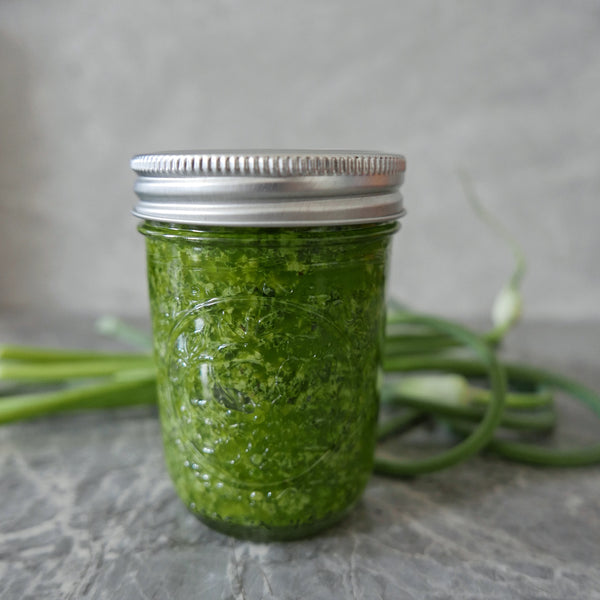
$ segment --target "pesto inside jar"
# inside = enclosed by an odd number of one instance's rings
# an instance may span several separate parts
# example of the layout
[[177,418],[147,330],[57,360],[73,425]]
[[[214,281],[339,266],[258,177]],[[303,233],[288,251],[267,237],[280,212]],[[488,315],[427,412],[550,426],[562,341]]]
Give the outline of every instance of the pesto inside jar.
[[371,473],[374,452],[384,319],[384,284],[390,236],[398,228],[395,221],[372,225],[281,228],[203,227],[144,221],[139,230],[146,236],[148,273],[162,429],[167,466],[179,495],[191,511],[210,526],[229,534],[255,540],[293,539],[310,535],[342,518],[358,499]]

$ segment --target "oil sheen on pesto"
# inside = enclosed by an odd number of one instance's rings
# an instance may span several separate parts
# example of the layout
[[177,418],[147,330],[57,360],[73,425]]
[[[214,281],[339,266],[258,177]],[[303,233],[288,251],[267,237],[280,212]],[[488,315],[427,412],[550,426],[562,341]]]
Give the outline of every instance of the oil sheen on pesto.
[[147,238],[148,270],[159,389],[160,410],[167,466],[178,492],[190,510],[212,526],[232,534],[253,539],[288,539],[308,535],[341,518],[363,491],[372,468],[378,401],[378,378],[383,321],[385,267],[388,244],[397,224],[293,229],[199,228],[145,222],[140,228]]

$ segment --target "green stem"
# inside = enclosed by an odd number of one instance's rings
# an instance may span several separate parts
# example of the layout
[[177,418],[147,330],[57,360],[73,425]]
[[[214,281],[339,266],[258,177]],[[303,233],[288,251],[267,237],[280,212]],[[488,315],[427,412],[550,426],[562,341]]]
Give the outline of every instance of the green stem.
[[408,409],[401,414],[385,420],[385,421],[378,425],[377,432],[377,440],[381,441],[393,435],[397,435],[408,431],[428,419],[428,415],[420,410]]
[[117,317],[111,316],[106,316],[99,319],[96,323],[96,329],[103,334],[112,337],[128,344],[134,347],[150,350],[152,349],[152,339],[150,335],[143,331],[126,323]]
[[146,356],[138,356],[126,359],[118,359],[86,360],[67,362],[27,363],[9,362],[0,364],[0,380],[6,380],[24,382],[44,382],[65,381],[71,379],[81,379],[99,377],[116,373],[123,370],[145,368],[154,370],[151,358]]
[[[482,407],[442,403],[432,399],[393,393],[382,400],[384,403],[411,408],[423,413],[438,415],[444,417],[458,418],[477,422],[481,421],[484,414]],[[548,431],[554,429],[556,422],[556,413],[552,410],[546,410],[527,413],[520,412],[516,413],[505,410],[498,425],[507,429],[537,431]]]
[[0,424],[22,419],[36,417],[66,410],[109,408],[140,404],[150,404],[156,402],[156,381],[153,374],[133,373],[121,378],[59,391],[8,396],[0,399]]
[[[586,466],[600,462],[600,443],[580,448],[549,448],[533,444],[494,439],[489,448],[512,460],[545,466]],[[596,416],[600,417],[600,395],[583,385],[567,377],[528,365],[505,363],[503,366],[509,383],[540,386],[541,385],[564,392],[587,406]],[[473,377],[485,376],[487,364],[480,360],[469,360],[427,356],[418,357],[400,357],[388,360],[385,365],[387,370],[400,371],[412,371],[417,370],[451,372]]]
[[458,173],[466,198],[477,216],[509,246],[513,253],[515,264],[513,271],[509,279],[502,288],[496,298],[492,310],[493,328],[483,335],[484,339],[493,346],[499,345],[509,331],[518,321],[521,315],[522,301],[520,290],[521,283],[526,269],[526,262],[525,255],[521,246],[504,225],[490,212],[485,208],[475,191],[471,178],[465,170],[459,170]]
[[91,351],[69,350],[57,348],[44,348],[9,344],[7,345],[0,345],[0,360],[25,361],[39,363],[53,362],[98,361],[102,360],[115,361],[127,361],[133,359],[149,359],[149,355],[145,354],[118,353]]
[[398,321],[430,327],[451,336],[463,345],[468,346],[485,366],[490,380],[490,386],[493,391],[493,397],[481,421],[471,435],[455,446],[437,455],[414,461],[401,461],[378,453],[375,458],[374,469],[376,473],[391,476],[410,476],[442,469],[460,462],[475,453],[488,444],[501,420],[504,408],[505,394],[505,381],[503,372],[497,361],[493,352],[476,334],[457,324],[433,317],[405,313],[396,317]]
[[[506,407],[515,410],[529,410],[547,407],[552,405],[554,400],[553,394],[549,390],[541,389],[533,392],[509,392],[506,396]],[[478,389],[472,386],[469,389],[469,402],[474,404],[486,405],[490,400],[491,395],[488,389]]]
[[420,335],[414,334],[412,335],[404,335],[386,336],[384,347],[384,354],[388,356],[422,354],[439,352],[459,345],[456,341],[446,336],[440,336]]

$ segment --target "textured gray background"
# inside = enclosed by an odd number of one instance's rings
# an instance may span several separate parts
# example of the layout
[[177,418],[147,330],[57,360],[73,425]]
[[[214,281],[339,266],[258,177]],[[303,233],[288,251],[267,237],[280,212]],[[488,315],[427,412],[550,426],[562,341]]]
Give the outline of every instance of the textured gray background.
[[498,214],[525,246],[531,268],[524,288],[528,315],[540,318],[600,318],[600,290],[600,3],[596,0],[413,1],[349,0],[290,2],[275,1],[105,0],[101,2],[58,0],[0,0],[0,306],[130,315],[147,313],[142,241],[128,212],[133,200],[128,160],[135,152],[182,148],[303,146],[377,149],[405,152],[409,163],[405,193],[409,214],[395,246],[391,277],[392,293],[416,306],[454,316],[480,316],[485,313],[498,286],[511,270],[510,254],[470,213],[455,171],[466,168],[485,204]]

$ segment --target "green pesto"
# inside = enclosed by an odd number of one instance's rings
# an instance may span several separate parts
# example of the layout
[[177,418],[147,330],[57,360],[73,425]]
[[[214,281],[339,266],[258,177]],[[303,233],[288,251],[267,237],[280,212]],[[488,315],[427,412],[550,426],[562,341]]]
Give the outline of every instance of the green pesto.
[[148,274],[158,376],[159,402],[167,466],[178,493],[191,511],[208,524],[227,533],[256,540],[289,539],[306,536],[341,518],[361,495],[372,469],[378,408],[378,388],[384,316],[384,286],[389,240],[397,224],[293,229],[205,228],[144,222],[139,229],[147,236]]

